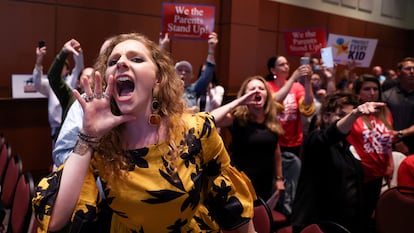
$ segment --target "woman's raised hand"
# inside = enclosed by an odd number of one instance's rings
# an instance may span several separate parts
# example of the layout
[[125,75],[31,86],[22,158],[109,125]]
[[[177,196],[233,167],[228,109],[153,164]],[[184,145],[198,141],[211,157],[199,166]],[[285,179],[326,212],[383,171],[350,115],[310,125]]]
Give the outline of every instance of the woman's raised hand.
[[93,91],[86,77],[82,77],[81,81],[85,88],[85,93],[81,95],[77,90],[73,91],[84,112],[82,133],[98,138],[100,138],[112,129],[122,123],[135,119],[135,116],[131,115],[122,115],[118,116],[113,114],[111,110],[111,98],[114,92],[115,80],[111,74],[108,79],[108,84],[105,91],[103,90],[102,77],[100,73],[96,70],[94,77],[95,85]]

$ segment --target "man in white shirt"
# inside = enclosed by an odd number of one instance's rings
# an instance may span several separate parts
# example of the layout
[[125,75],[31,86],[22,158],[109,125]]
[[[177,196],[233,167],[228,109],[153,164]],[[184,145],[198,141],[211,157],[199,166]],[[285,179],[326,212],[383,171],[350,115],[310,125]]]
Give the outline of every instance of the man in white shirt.
[[[36,61],[35,66],[33,72],[33,80],[36,90],[47,97],[48,97],[48,115],[49,122],[51,129],[51,136],[54,144],[61,125],[62,111],[59,101],[56,96],[49,84],[49,81],[47,77],[43,77],[43,67],[42,65],[43,59],[46,54],[46,45],[40,48],[36,46]],[[75,62],[75,65],[71,73],[69,71],[69,64],[65,61],[65,65],[62,70],[61,76],[70,87],[75,88],[77,83],[77,78],[84,66],[83,53],[81,52],[77,55],[73,54],[73,58]]]

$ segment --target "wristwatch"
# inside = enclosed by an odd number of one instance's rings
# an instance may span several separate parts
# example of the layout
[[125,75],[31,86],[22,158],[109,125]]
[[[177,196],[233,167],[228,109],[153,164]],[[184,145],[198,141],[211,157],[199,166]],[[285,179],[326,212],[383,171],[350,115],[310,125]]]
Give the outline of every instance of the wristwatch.
[[399,130],[397,133],[397,137],[401,139],[402,137],[403,139],[404,134],[403,136],[402,130]]
[[82,140],[77,140],[73,150],[73,152],[81,156],[85,155],[87,152],[90,147],[91,149],[91,146],[86,142]]

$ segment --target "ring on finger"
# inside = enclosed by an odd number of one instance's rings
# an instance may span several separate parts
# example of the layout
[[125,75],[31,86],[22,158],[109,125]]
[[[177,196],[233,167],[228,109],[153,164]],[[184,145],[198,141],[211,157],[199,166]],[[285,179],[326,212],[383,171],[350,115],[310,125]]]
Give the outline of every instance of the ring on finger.
[[86,102],[91,102],[93,100],[94,96],[93,95],[89,96],[88,95],[84,95],[83,98],[84,98]]
[[95,93],[94,96],[96,99],[100,99],[103,98],[103,94],[101,93]]
[[109,99],[109,96],[105,93],[100,93],[98,94],[94,94],[94,98],[99,99],[103,98],[108,99]]

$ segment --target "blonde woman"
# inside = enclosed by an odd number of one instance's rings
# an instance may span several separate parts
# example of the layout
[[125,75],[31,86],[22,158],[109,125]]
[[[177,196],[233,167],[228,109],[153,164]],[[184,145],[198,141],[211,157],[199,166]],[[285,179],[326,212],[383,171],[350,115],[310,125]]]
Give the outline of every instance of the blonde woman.
[[282,165],[280,148],[278,142],[279,135],[283,133],[282,127],[278,120],[277,115],[278,111],[284,108],[274,100],[264,78],[260,76],[254,76],[246,79],[241,86],[236,99],[229,103],[210,112],[215,118],[218,127],[229,127],[232,137],[232,141],[230,150],[232,162],[237,168],[245,172],[251,180],[257,195],[266,200],[271,196],[274,190],[284,190],[284,183],[282,171]]

